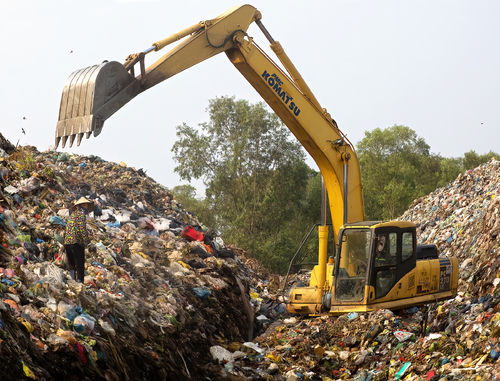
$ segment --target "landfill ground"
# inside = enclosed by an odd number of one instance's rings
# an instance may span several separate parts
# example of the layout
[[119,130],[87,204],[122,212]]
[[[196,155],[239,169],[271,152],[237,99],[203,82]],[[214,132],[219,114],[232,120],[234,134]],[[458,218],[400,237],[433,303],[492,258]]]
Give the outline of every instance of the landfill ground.
[[[401,219],[415,221],[420,242],[437,244],[442,255],[456,255],[460,264],[459,294],[455,299],[430,305],[427,322],[423,311],[416,308],[393,312],[385,310],[359,315],[309,317],[286,314],[283,278],[269,273],[261,264],[237,247],[227,246],[191,213],[183,209],[167,190],[148,176],[145,172],[93,156],[77,156],[54,151],[39,152],[33,147],[15,148],[0,135],[0,239],[0,380],[340,380],[500,380],[500,310],[498,244],[500,197],[500,161],[494,161],[462,174],[454,182],[414,202]],[[59,256],[69,204],[82,196],[92,199],[97,205],[94,217],[87,220],[92,242],[86,252],[86,275],[84,285],[72,281]],[[183,238],[187,226],[192,226],[204,234],[203,240]],[[301,280],[307,282],[307,272]]]

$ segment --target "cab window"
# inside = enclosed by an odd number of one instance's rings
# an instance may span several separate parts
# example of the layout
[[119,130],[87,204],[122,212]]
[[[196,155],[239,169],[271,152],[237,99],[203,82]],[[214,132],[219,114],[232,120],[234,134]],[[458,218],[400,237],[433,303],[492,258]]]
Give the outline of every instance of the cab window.
[[380,267],[389,265],[393,265],[397,263],[397,233],[388,233],[378,234],[375,251],[375,266]]
[[342,240],[340,251],[339,265],[337,270],[335,294],[335,298],[340,301],[348,301],[359,302],[364,298],[368,259],[369,259],[371,231],[350,229],[343,231]]
[[402,235],[402,264],[413,256],[413,234],[410,232],[404,232]]

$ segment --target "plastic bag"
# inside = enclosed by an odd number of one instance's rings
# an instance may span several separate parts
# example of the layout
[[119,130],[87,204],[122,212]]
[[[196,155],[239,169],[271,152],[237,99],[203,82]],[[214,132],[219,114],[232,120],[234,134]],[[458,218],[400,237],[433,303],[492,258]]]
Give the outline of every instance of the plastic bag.
[[206,299],[211,295],[211,291],[209,289],[193,288],[192,290],[195,294],[197,296],[202,299]]
[[111,228],[119,228],[121,227],[121,223],[118,221],[114,221],[116,222],[109,222],[105,225]]
[[52,216],[50,217],[49,218],[49,223],[53,225],[60,225],[65,227],[66,225],[67,224],[63,221],[61,217],[57,216]]
[[164,218],[160,218],[157,222],[154,223],[154,227],[155,227],[157,231],[161,232],[169,229],[171,221],[168,219]]
[[4,191],[12,195],[13,194],[17,193],[18,191],[19,190],[11,185],[10,185],[6,187],[5,186]]
[[25,195],[29,195],[35,190],[40,188],[40,184],[41,182],[40,178],[36,177],[37,176],[33,176],[28,179],[24,180],[22,180],[20,186],[21,184],[20,189],[24,196]]
[[[67,258],[66,253],[63,246],[60,250],[55,256],[54,264],[59,267],[63,269],[66,269]],[[62,279],[58,281],[62,282],[64,280]]]
[[102,327],[103,331],[113,337],[117,334],[116,333],[114,329],[109,322],[99,319],[99,325]]
[[204,233],[200,232],[199,232],[192,226],[187,226],[187,227],[183,229],[181,233],[181,237],[184,238],[188,239],[192,241],[203,241],[204,239]]
[[83,312],[82,308],[78,306],[74,306],[64,302],[65,301],[60,301],[57,309],[61,316],[70,320],[74,322],[75,318]]
[[400,342],[405,341],[411,338],[414,334],[406,331],[396,331],[395,330],[394,335]]
[[116,221],[122,224],[130,221],[130,217],[132,213],[133,212],[127,211],[121,211],[115,215]]
[[140,227],[143,229],[149,230],[150,231],[155,230],[155,227],[153,223],[149,218],[145,217],[139,219]]
[[69,209],[65,209],[67,208],[58,210],[57,215],[62,218],[68,218],[70,214],[70,213]]
[[61,345],[65,345],[69,343],[67,339],[52,333],[45,339],[45,342],[51,345],[56,346]]
[[233,362],[234,360],[232,353],[230,352],[226,349],[220,346],[212,346],[210,349],[210,355],[211,353],[213,359],[218,361],[222,363],[225,362]]
[[58,329],[56,333],[56,335],[67,340],[71,345],[75,345],[77,342],[76,338],[73,335],[70,331],[65,331],[61,329]]
[[95,321],[93,318],[86,314],[81,314],[74,319],[74,327],[76,331],[82,334],[87,334],[91,333],[94,329],[95,325]]

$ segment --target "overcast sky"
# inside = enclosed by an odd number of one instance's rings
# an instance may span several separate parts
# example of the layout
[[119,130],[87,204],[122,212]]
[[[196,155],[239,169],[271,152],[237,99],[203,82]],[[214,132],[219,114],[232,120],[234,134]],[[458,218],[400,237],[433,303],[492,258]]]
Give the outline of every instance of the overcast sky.
[[[481,154],[492,150],[500,153],[500,115],[499,111],[500,89],[500,0],[341,0],[307,1],[255,0],[251,3],[262,12],[262,21],[275,40],[279,41],[323,107],[327,108],[342,130],[356,144],[367,130],[390,127],[395,124],[409,126],[431,146],[431,151],[446,156],[459,156],[472,149]],[[14,144],[35,146],[42,151],[53,145],[62,89],[67,78],[74,71],[106,60],[124,62],[127,55],[145,50],[154,42],[179,31],[199,21],[216,17],[238,3],[233,0],[194,1],[144,0],[0,0],[2,59],[0,63],[0,132]],[[168,80],[141,94],[107,120],[100,137],[83,140],[80,147],[64,148],[65,152],[87,155],[94,154],[106,160],[125,163],[138,169],[143,168],[155,179],[170,188],[182,183],[173,170],[175,165],[170,150],[175,139],[175,127],[184,122],[192,126],[208,121],[206,110],[210,98],[228,95],[255,103],[263,100],[231,64],[223,53]],[[252,25],[247,32],[272,56],[267,41],[256,25]],[[150,64],[163,55],[164,51],[148,55],[146,63]],[[313,160],[308,164],[316,169]]]

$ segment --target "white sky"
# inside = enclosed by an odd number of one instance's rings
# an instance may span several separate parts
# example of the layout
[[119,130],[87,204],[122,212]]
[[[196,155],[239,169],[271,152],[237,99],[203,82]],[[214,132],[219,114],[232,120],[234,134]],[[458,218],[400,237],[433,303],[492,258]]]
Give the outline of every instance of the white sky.
[[[500,125],[499,101],[500,97],[500,21],[500,0],[331,0],[313,1],[253,0],[252,4],[262,12],[262,21],[275,40],[280,42],[322,105],[328,110],[351,141],[357,144],[365,131],[399,124],[409,126],[431,146],[431,151],[446,156],[459,156],[472,149],[479,153],[499,151]],[[106,60],[124,62],[127,55],[145,50],[154,42],[179,31],[199,21],[216,17],[238,3],[225,0],[200,1],[134,0],[0,0],[0,37],[2,52],[0,63],[0,132],[14,144],[33,145],[43,151],[53,144],[61,94],[66,79],[74,71]],[[209,100],[217,96],[231,95],[254,102],[263,100],[231,64],[223,53],[168,80],[141,94],[107,120],[100,137],[83,140],[80,147],[64,148],[65,152],[99,156],[106,160],[125,163],[136,168],[144,168],[150,176],[170,188],[180,184],[170,150],[175,138],[175,126],[184,123],[194,126],[209,119],[205,111]],[[266,39],[255,24],[247,32],[273,57]],[[164,51],[148,55],[147,65],[164,55]],[[308,164],[317,169],[310,159]]]

